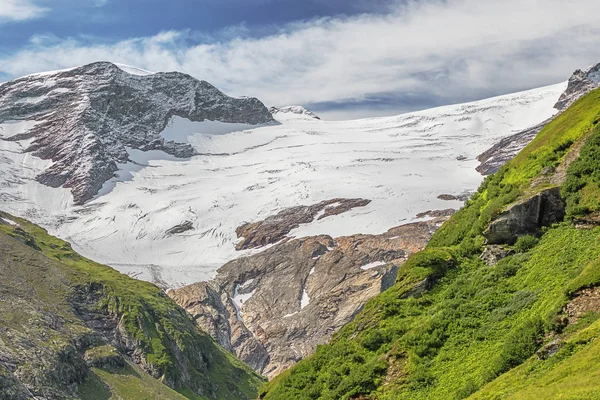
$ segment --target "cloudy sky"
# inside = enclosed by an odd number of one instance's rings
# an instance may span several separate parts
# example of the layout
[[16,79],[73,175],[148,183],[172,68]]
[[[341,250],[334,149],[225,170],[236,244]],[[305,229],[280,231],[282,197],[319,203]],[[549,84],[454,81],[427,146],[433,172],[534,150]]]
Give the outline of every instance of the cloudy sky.
[[228,94],[257,96],[268,105],[303,104],[328,118],[350,118],[391,114],[488,97],[565,81],[575,68],[583,68],[600,61],[600,0],[168,0],[0,0],[0,81],[35,72],[64,68],[101,60],[124,63],[153,71],[178,70],[209,81]]

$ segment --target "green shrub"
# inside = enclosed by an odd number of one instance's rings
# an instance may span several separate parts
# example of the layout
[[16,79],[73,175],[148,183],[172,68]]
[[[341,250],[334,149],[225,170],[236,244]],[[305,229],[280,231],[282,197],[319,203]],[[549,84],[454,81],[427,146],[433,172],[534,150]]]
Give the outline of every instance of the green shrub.
[[527,252],[537,245],[539,241],[539,239],[534,236],[528,235],[524,235],[526,236],[520,236],[517,240],[513,247],[516,252],[519,253],[525,253]]

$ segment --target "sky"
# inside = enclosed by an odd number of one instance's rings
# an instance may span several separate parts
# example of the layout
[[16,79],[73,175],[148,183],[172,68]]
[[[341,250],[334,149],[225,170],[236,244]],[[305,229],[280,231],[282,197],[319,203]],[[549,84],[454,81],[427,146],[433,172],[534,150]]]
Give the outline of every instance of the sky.
[[573,71],[600,62],[599,0],[168,0],[0,0],[0,82],[31,73],[71,67],[97,61],[124,63],[155,72],[177,70],[208,81],[229,95],[258,97],[267,105],[303,105],[328,119],[344,119],[395,114],[442,105],[465,102],[566,81]]

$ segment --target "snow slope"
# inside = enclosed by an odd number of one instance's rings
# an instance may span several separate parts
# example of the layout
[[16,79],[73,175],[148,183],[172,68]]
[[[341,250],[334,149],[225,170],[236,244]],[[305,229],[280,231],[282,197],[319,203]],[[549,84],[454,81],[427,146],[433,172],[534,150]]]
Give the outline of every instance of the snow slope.
[[[566,83],[466,104],[448,106],[399,116],[336,122],[307,118],[289,118],[283,112],[274,115],[282,124],[258,127],[244,126],[224,126],[213,123],[195,123],[175,116],[162,135],[168,139],[189,142],[200,155],[185,159],[176,159],[158,150],[147,152],[128,150],[131,162],[119,165],[117,176],[107,183],[96,198],[82,206],[74,205],[69,190],[44,187],[32,178],[49,164],[22,151],[26,143],[0,141],[0,208],[31,219],[73,244],[77,251],[97,261],[108,264],[125,273],[169,287],[175,287],[212,278],[216,269],[226,262],[247,253],[234,251],[235,228],[245,222],[263,219],[287,207],[311,204],[333,198],[363,198],[373,200],[368,206],[303,225],[290,234],[298,237],[317,234],[337,236],[360,233],[381,233],[392,227],[413,221],[418,213],[428,210],[462,206],[460,202],[439,200],[437,196],[444,193],[457,194],[477,188],[483,178],[475,171],[477,155],[501,139],[545,120],[556,112],[553,106],[566,87]],[[165,234],[171,227],[190,221],[194,229],[172,235]],[[4,129],[13,134],[24,126],[0,124],[0,137]]]

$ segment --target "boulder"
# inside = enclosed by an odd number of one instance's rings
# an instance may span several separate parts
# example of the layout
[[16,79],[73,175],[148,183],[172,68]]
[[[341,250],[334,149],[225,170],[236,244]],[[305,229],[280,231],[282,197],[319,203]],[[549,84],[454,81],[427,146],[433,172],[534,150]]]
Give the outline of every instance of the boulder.
[[488,244],[514,244],[519,236],[529,234],[534,234],[538,232],[541,227],[550,225],[561,221],[565,215],[565,204],[560,195],[560,188],[557,187],[545,190],[540,193],[511,205],[494,220],[490,224],[484,235]]

